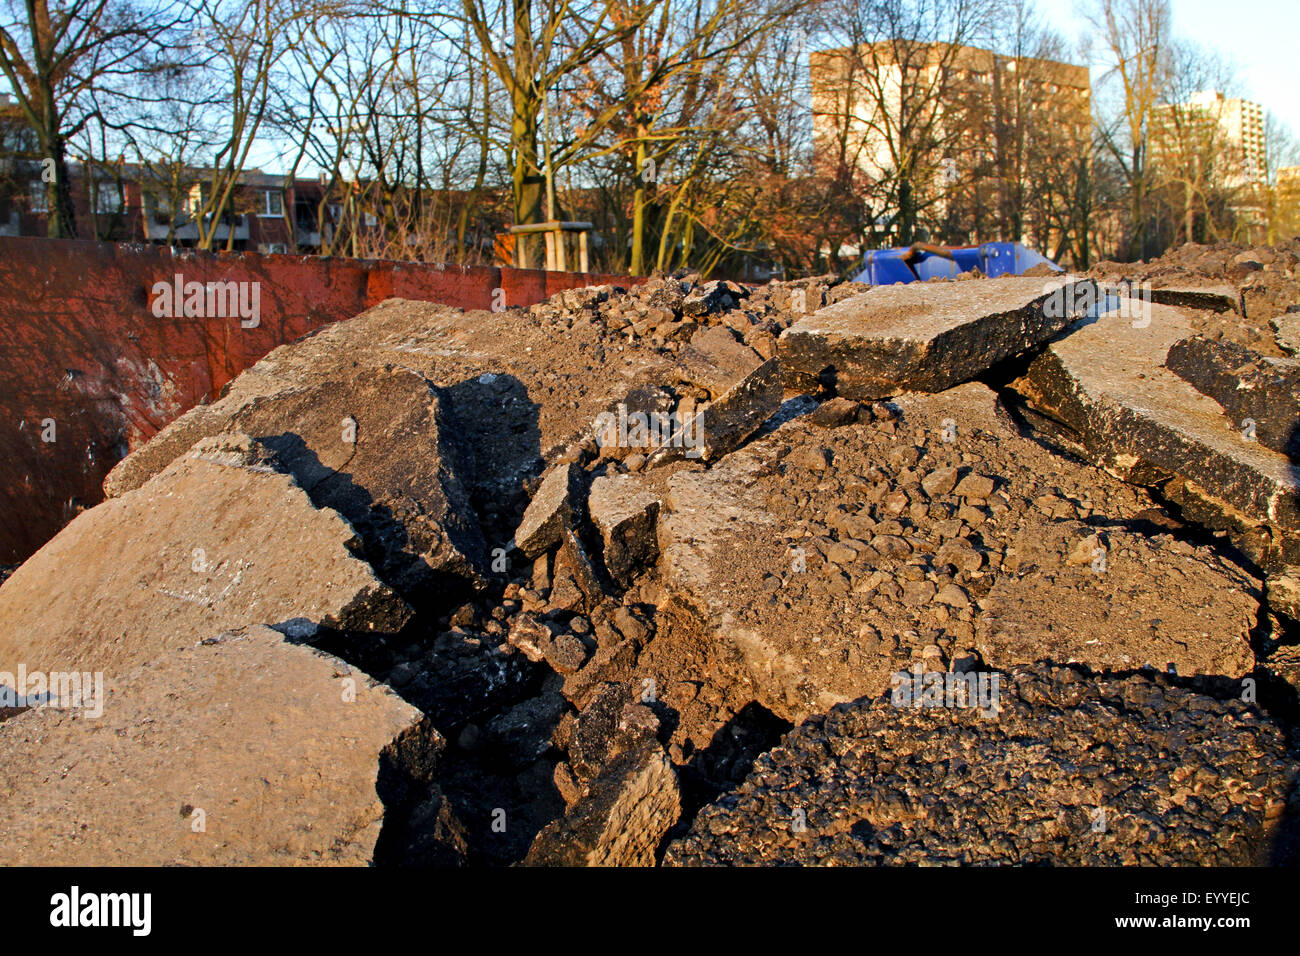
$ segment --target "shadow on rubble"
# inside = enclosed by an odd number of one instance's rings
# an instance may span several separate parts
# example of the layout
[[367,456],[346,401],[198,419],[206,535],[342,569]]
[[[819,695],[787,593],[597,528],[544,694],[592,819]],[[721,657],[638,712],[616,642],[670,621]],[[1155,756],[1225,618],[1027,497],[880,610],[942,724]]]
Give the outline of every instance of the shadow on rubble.
[[539,412],[542,406],[531,399],[523,382],[511,375],[486,373],[440,390],[447,401],[455,434],[450,437],[464,472],[461,477],[490,548],[505,545],[517,527],[529,500],[526,482],[540,474],[543,468]]
[[[1300,448],[1300,423],[1296,423],[1288,437],[1287,447],[1293,449]],[[1291,473],[1297,480],[1297,485],[1300,485],[1300,458],[1291,457],[1292,464]],[[1300,490],[1294,496],[1292,512],[1300,514]]]
[[[438,391],[444,416],[431,457],[436,458],[441,489],[410,489],[411,513],[403,513],[408,496],[386,475],[401,504],[387,502],[352,458],[336,468],[325,464],[299,433],[285,432],[259,438],[319,508],[333,509],[351,525],[357,537],[349,546],[412,611],[401,630],[368,620],[345,620],[343,628],[318,629],[285,622],[280,628],[292,639],[333,655],[387,687],[424,714],[424,719],[393,742],[380,757],[376,789],[385,811],[374,860],[379,865],[509,864],[522,858],[537,831],[565,807],[551,779],[555,761],[546,752],[558,712],[549,726],[503,727],[502,719],[541,693],[546,671],[518,654],[504,655],[496,650],[506,639],[496,612],[513,574],[500,558],[528,502],[526,483],[542,470],[540,408],[517,377],[487,373]],[[426,514],[425,503],[446,507],[447,514]],[[391,624],[406,612],[395,600]]]
[[[356,482],[349,471],[327,467],[298,433],[287,432],[260,438],[260,443],[270,449],[303,489],[316,507],[331,509],[343,517],[355,531],[359,540],[354,548],[357,557],[367,562],[378,578],[406,601],[417,613],[430,609],[436,611],[464,597],[470,589],[466,579],[473,573],[467,566],[458,573],[432,569],[418,554],[419,550],[403,522],[388,506],[376,503],[369,490]],[[364,668],[368,666],[366,662],[344,658]],[[366,649],[358,647],[357,652],[364,655]]]
[[[976,380],[994,391],[998,396],[1000,407],[1006,411],[1009,421],[1020,437],[1032,441],[1047,450],[1075,463],[1090,464],[1081,454],[1082,442],[1079,436],[1063,423],[1032,408],[1019,393],[1012,388],[1011,384],[1026,375],[1030,366],[1046,349],[1053,339],[1021,355],[1011,357],[990,366]],[[1071,330],[1077,329],[1080,325],[1074,325]]]
[[[353,523],[375,572],[406,599],[416,613],[400,634],[375,642],[367,634],[334,636],[326,649],[363,669],[421,711],[426,718],[387,749],[380,759],[376,787],[385,812],[373,862],[380,866],[508,865],[522,860],[537,832],[565,809],[552,778],[557,760],[549,744],[562,710],[533,705],[559,697],[544,684],[549,670],[519,654],[501,655],[496,648],[506,641],[498,614],[506,585],[523,577],[499,561],[527,505],[529,482],[543,470],[539,406],[515,376],[486,373],[438,390],[446,418],[439,436],[442,468],[464,494],[485,574],[461,576],[432,572],[413,551],[403,520],[375,502],[341,470],[311,487]],[[351,506],[353,514],[342,511],[336,500]],[[291,444],[288,453],[311,454]]]
[[756,701],[750,701],[717,731],[706,748],[698,750],[684,766],[678,767],[681,790],[682,814],[678,822],[665,836],[660,847],[660,858],[670,842],[683,836],[688,832],[697,814],[703,807],[716,801],[722,794],[739,786],[750,773],[756,760],[779,743],[782,738],[794,728],[793,724],[779,717]]
[[[400,738],[381,755],[376,790],[384,807],[384,817],[374,856],[374,865],[399,867],[508,866],[523,860],[539,830],[564,813],[565,803],[552,781],[556,760],[547,753],[521,768],[517,755],[506,752],[497,740],[469,750],[464,744],[464,734],[440,747],[431,742],[438,739],[431,721],[427,720],[405,740]],[[533,729],[543,738],[549,737],[555,726],[543,724]]]
[[396,738],[380,755],[375,789],[385,809],[380,832],[376,842],[373,861],[375,865],[415,865],[451,867],[463,864],[467,850],[464,831],[437,784],[438,756],[437,733],[426,719]]

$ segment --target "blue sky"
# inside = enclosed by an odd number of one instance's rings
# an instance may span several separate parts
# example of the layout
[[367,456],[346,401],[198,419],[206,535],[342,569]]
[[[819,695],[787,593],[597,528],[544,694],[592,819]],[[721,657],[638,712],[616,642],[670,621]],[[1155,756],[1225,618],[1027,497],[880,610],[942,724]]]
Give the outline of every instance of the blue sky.
[[[1240,69],[1239,84],[1243,95],[1277,114],[1295,133],[1300,133],[1300,73],[1297,69],[1296,41],[1300,34],[1300,0],[1170,0],[1174,33],[1218,50]],[[1079,0],[1036,0],[1038,7],[1056,30],[1071,41],[1085,32],[1086,24],[1075,15]]]

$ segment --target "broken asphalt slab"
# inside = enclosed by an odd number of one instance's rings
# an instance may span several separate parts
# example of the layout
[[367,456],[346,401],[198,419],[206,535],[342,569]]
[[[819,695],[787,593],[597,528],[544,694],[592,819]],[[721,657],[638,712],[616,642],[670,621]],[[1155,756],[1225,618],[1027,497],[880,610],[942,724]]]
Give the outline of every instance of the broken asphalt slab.
[[[367,865],[372,862],[386,811],[378,790],[386,789],[385,773],[427,776],[433,771],[428,757],[443,746],[417,710],[338,659],[287,641],[281,633],[259,626],[220,632],[190,629],[177,623],[171,645],[138,668],[107,679],[100,713],[43,706],[0,723],[0,757],[8,767],[24,767],[0,782],[0,863],[11,865],[148,866],[201,865]],[[425,751],[424,758],[411,762],[406,754]]]
[[1217,402],[1230,418],[1265,447],[1286,455],[1294,462],[1300,462],[1300,360],[1267,357],[1230,341],[1216,341],[1200,335],[1178,341],[1170,348],[1165,365],[1174,373]]
[[1181,308],[1219,313],[1233,312],[1243,314],[1241,293],[1236,287],[1225,285],[1203,286],[1179,285],[1153,287],[1141,293],[1155,304]]
[[[389,300],[351,320],[334,324],[274,351],[234,380],[218,400],[192,409],[118,464],[104,483],[109,496],[137,487],[201,438],[235,429],[298,446],[304,473],[321,476],[337,471],[334,492],[369,510],[375,533],[359,518],[356,523],[374,552],[392,555],[409,598],[424,588],[429,576],[458,576],[473,585],[475,575],[488,573],[484,553],[505,545],[527,502],[524,484],[554,462],[569,444],[589,434],[595,417],[636,386],[669,379],[671,364],[655,350],[624,345],[615,334],[588,321],[571,327],[526,311],[467,312],[426,303]],[[399,530],[410,523],[411,539],[402,541]]]
[[633,475],[598,476],[592,483],[588,504],[591,519],[601,536],[605,567],[616,582],[625,587],[630,585],[635,574],[653,563],[658,554],[656,523],[662,501],[646,482]]
[[1067,327],[1098,295],[1094,280],[1044,280],[1040,278],[1011,278],[980,282],[940,282],[882,286],[837,302],[790,326],[779,338],[779,352],[786,388],[810,392],[825,387],[851,399],[880,399],[906,391],[938,392],[978,376],[997,363],[1030,350]]
[[566,462],[558,465],[545,476],[526,508],[521,523],[515,532],[513,539],[517,548],[529,558],[535,558],[560,545],[564,530],[572,528],[583,519],[586,476],[582,469],[572,462]]
[[243,433],[268,446],[319,507],[333,508],[352,524],[364,542],[366,554],[382,577],[404,595],[473,584],[487,569],[486,546],[464,482],[465,463],[453,445],[456,427],[448,422],[448,399],[417,373],[390,364],[373,368],[321,369],[313,382],[269,387],[265,377],[250,376],[250,388],[243,387],[212,404],[198,407],[174,422],[143,449],[117,465],[105,484],[112,495],[137,486],[169,462],[179,446],[212,435]]
[[268,624],[297,639],[316,639],[318,630],[338,632],[371,641],[400,630],[411,614],[407,605],[353,554],[361,546],[354,529],[333,510],[316,508],[292,477],[275,470],[273,458],[244,435],[206,439],[143,486],[82,513],[0,587],[0,669],[13,672],[21,662],[31,671],[79,670],[119,674],[193,638],[244,625]]
[[[1165,306],[1133,303],[1085,323],[1052,342],[1010,386],[1024,397],[1031,408],[1066,426],[1094,461],[1127,480],[1155,484],[1175,476],[1195,484],[1202,494],[1227,510],[1276,529],[1274,551],[1282,552],[1300,529],[1300,467],[1254,440],[1218,403],[1165,367],[1171,346],[1191,335],[1191,320],[1180,310]],[[1298,563],[1276,556],[1272,562]]]

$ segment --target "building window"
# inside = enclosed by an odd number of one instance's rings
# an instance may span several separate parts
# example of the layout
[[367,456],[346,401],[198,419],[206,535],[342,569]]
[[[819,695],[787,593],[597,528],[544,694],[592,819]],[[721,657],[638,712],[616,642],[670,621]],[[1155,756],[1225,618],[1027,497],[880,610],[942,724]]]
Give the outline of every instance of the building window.
[[151,192],[142,194],[142,209],[146,215],[168,220],[187,217],[189,213],[190,198],[188,194],[176,194]]
[[112,215],[122,212],[122,196],[116,185],[111,183],[100,183],[95,185],[95,200],[94,205],[96,214],[103,215]]
[[279,217],[283,215],[283,197],[279,190],[264,190],[264,209],[259,215],[270,217]]
[[30,210],[34,213],[48,213],[48,203],[47,184],[39,180],[35,180],[30,182]]

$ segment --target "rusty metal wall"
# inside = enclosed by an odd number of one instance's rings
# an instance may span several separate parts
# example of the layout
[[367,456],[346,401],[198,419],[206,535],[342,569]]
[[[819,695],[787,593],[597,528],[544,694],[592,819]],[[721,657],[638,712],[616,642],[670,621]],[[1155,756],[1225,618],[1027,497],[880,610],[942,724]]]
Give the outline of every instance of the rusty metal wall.
[[[220,254],[90,241],[0,237],[0,564],[24,561],[81,510],[102,500],[101,481],[117,461],[187,409],[214,397],[227,382],[274,348],[325,324],[349,318],[387,298],[400,297],[474,309],[492,308],[494,290],[503,289],[505,306],[528,306],[566,288],[612,282],[624,285],[638,281],[616,276],[277,255]],[[172,282],[178,273],[188,282],[259,282],[261,318],[256,328],[245,328],[239,318],[156,317],[151,292],[157,282]]]

